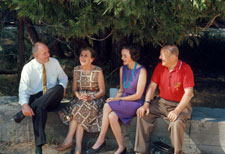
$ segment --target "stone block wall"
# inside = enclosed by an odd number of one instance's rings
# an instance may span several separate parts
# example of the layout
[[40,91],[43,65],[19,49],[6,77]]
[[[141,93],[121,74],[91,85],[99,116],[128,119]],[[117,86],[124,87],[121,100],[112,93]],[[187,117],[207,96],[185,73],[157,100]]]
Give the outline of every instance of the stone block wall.
[[[200,107],[194,107],[193,110],[192,119],[187,122],[187,123],[184,141],[183,150],[186,154],[225,154],[225,109],[212,108]],[[34,141],[33,132],[32,120],[30,117],[26,117],[19,125],[11,121],[11,117],[21,109],[17,102],[19,98],[15,97],[0,97],[0,142],[20,143],[25,142],[29,142]],[[46,128],[47,139],[48,143],[52,144],[62,143],[63,140],[68,130],[68,126],[64,125],[60,120],[58,114],[55,112],[48,112],[48,118]],[[164,119],[157,119],[155,127],[151,136],[151,142],[160,140],[168,144],[170,144],[168,129],[168,121]],[[128,151],[133,151],[135,137],[136,125],[136,117],[132,119],[131,123],[128,127],[121,125],[123,133],[126,147],[128,148]],[[96,140],[98,133],[85,133],[83,141],[83,144],[89,147],[93,145]],[[109,147],[113,149],[117,146],[114,136],[110,128],[107,133],[106,142]]]

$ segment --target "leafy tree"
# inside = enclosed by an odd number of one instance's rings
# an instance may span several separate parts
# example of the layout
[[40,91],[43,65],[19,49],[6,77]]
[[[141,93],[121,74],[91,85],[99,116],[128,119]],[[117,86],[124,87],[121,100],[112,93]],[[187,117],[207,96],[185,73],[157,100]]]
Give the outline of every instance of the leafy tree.
[[[182,44],[184,40],[188,41],[189,45],[193,46],[194,42],[198,43],[198,38],[202,36],[202,32],[206,31],[209,27],[218,26],[214,23],[225,23],[225,0],[0,0],[0,43],[2,43],[2,32],[4,25],[3,18],[7,19],[5,12],[11,11],[16,13],[18,19],[23,19],[29,37],[32,44],[40,40],[48,43],[56,47],[58,52],[59,57],[63,57],[67,55],[60,51],[59,43],[63,44],[76,56],[79,47],[89,44],[96,48],[100,49],[99,53],[100,57],[100,66],[104,66],[104,72],[112,71],[109,75],[114,75],[112,69],[120,65],[118,55],[121,44],[126,43],[136,43],[148,47],[152,45],[159,47],[168,44]],[[49,39],[48,42],[39,34],[43,34]],[[0,44],[0,52],[2,56],[2,45]],[[143,51],[143,53],[150,52],[150,51]],[[25,52],[24,55],[29,54]],[[112,65],[105,65],[106,63]],[[15,38],[14,36],[13,43]],[[26,49],[26,40],[25,47]]]
[[220,18],[224,20],[225,12],[225,1],[221,0],[141,0],[80,0],[13,0],[13,4],[18,12],[19,16],[27,17],[38,24],[45,25],[47,29],[52,35],[67,39],[68,40],[72,38],[87,39],[91,42],[93,37],[95,38],[99,38],[101,32],[105,37],[112,36],[113,40],[118,42],[126,38],[130,39],[134,42],[145,44],[146,43],[152,43],[156,45],[163,45],[167,43],[181,44],[183,40],[189,36],[197,36],[201,31],[210,26],[216,18]]
[[[2,2],[13,11],[16,11],[18,16],[27,20],[31,20],[35,25],[40,27],[41,31],[52,39],[64,44],[76,55],[78,54],[77,49],[81,46],[89,44],[101,49],[100,56],[102,63],[110,61],[114,66],[119,66],[117,52],[120,48],[121,44],[126,43],[135,43],[143,45],[152,44],[156,47],[162,46],[166,44],[180,44],[186,39],[190,45],[193,46],[194,42],[198,43],[198,37],[217,20],[225,22],[225,0],[10,0]],[[60,57],[64,57],[63,52]]]

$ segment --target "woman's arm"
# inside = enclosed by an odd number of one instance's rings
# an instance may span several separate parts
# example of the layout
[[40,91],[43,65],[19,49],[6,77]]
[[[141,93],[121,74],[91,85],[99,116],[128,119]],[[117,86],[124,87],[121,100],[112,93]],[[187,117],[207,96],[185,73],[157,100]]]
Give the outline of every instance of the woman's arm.
[[80,96],[78,91],[77,90],[77,86],[75,73],[75,69],[74,68],[73,75],[73,83],[72,90],[74,95],[79,99]]
[[101,68],[98,76],[98,81],[99,91],[95,94],[93,99],[97,99],[105,95],[105,89],[104,76],[102,70]]
[[123,97],[120,97],[117,99],[122,100],[132,101],[136,100],[141,99],[142,96],[145,89],[146,82],[147,78],[147,72],[145,68],[142,68],[140,71],[140,72],[137,85],[137,90],[135,94]]
[[124,91],[123,87],[122,83],[123,85],[122,80],[122,65],[120,68],[120,87],[115,97],[116,98],[118,98],[122,96]]

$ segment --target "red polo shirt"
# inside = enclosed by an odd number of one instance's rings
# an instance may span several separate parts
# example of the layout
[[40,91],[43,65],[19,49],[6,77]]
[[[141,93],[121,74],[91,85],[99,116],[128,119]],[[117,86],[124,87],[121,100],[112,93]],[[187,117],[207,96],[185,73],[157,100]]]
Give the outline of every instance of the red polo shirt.
[[152,76],[151,80],[156,83],[159,87],[159,95],[160,97],[171,101],[180,102],[181,99],[184,94],[184,90],[185,88],[194,87],[194,80],[193,73],[191,67],[187,64],[179,60],[173,71],[169,72],[168,68],[164,66],[162,66],[162,63],[159,63],[156,67]]

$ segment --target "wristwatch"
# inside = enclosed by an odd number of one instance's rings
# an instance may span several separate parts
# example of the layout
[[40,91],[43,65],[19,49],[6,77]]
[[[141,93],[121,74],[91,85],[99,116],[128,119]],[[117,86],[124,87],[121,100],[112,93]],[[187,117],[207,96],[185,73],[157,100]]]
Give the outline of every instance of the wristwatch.
[[145,100],[144,103],[146,103],[150,104],[152,102],[150,101]]

